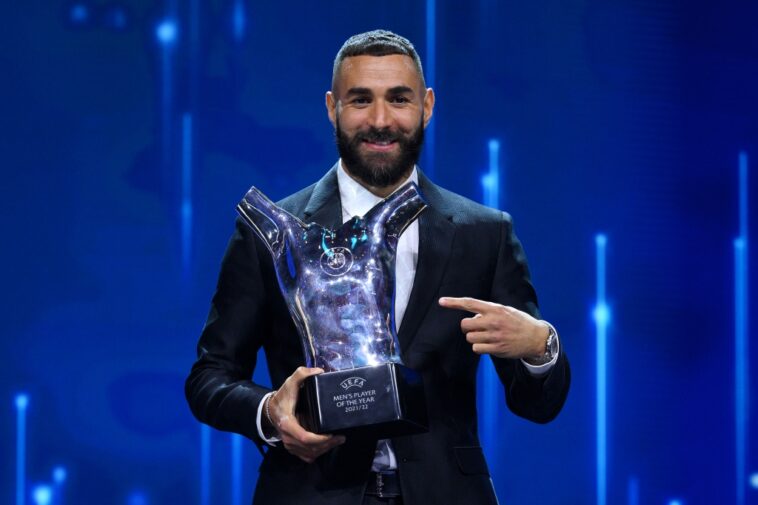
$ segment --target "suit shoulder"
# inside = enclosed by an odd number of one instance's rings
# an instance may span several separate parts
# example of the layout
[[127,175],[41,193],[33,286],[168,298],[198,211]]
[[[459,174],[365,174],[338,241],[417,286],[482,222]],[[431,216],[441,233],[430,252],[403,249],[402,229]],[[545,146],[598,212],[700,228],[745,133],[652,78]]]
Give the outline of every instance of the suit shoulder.
[[494,223],[501,224],[504,222],[511,223],[511,216],[506,212],[496,209],[491,208],[458,194],[440,187],[435,188],[446,203],[447,211],[452,217],[454,222],[458,224],[467,224]]
[[294,215],[301,215],[310,198],[317,183],[316,182],[276,202],[277,205]]

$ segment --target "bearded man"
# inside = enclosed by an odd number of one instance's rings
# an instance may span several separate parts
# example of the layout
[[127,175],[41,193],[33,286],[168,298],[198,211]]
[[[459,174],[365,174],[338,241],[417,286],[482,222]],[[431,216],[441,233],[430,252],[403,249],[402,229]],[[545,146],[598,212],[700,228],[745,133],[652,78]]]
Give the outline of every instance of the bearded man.
[[[355,216],[360,216],[409,180],[416,182],[430,207],[399,236],[395,269],[395,318],[404,364],[422,374],[430,426],[427,433],[384,440],[371,440],[311,433],[301,426],[295,413],[298,391],[305,378],[323,370],[304,367],[300,340],[277,284],[274,266],[265,246],[240,219],[225,255],[209,316],[198,343],[198,358],[186,382],[186,396],[196,418],[220,430],[237,432],[253,440],[264,453],[254,499],[254,504],[493,504],[497,501],[477,433],[476,372],[481,354],[489,354],[505,390],[507,405],[514,414],[544,424],[560,413],[571,382],[568,361],[552,325],[540,319],[525,256],[507,214],[483,206],[434,185],[417,167],[425,129],[432,117],[435,99],[433,90],[425,85],[421,62],[411,42],[389,31],[377,30],[350,37],[339,51],[333,66],[332,89],[326,93],[327,114],[334,128],[340,158],[321,180],[277,203],[299,219],[333,229]],[[274,390],[251,381],[259,348],[263,347]]]

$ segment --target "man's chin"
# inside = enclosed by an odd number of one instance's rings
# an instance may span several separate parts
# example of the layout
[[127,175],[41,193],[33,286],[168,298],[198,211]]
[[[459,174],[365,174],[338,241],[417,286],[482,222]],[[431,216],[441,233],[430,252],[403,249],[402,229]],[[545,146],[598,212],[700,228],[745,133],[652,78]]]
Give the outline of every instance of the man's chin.
[[391,187],[404,179],[408,175],[404,172],[399,174],[388,172],[381,170],[372,172],[371,180],[364,180],[364,182],[374,187],[385,189]]
[[374,149],[367,145],[362,145],[359,151],[359,155],[363,164],[373,164],[371,163],[388,165],[397,162],[401,155],[399,149],[395,146],[386,150],[382,150]]

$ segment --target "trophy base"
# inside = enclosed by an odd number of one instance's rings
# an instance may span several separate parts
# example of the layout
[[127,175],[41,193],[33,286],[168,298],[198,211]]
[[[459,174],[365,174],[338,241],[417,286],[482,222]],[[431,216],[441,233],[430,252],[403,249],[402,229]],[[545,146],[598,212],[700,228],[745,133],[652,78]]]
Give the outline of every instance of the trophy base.
[[386,363],[381,365],[363,367],[324,373],[308,377],[303,384],[298,401],[298,415],[305,428],[314,433],[335,433],[370,437],[380,439],[426,432],[428,423],[423,385],[420,374],[400,364]]

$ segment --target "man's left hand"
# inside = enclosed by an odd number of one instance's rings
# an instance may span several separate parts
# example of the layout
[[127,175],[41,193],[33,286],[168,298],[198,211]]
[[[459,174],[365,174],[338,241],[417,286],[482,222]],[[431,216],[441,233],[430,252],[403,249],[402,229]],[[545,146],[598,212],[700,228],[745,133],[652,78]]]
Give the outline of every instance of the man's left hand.
[[468,297],[457,298],[443,297],[438,300],[441,307],[463,310],[474,313],[474,317],[464,318],[461,322],[461,328],[476,354],[489,354],[502,358],[532,358],[544,356],[546,341],[550,331],[547,323],[536,319],[527,313],[512,307]]

